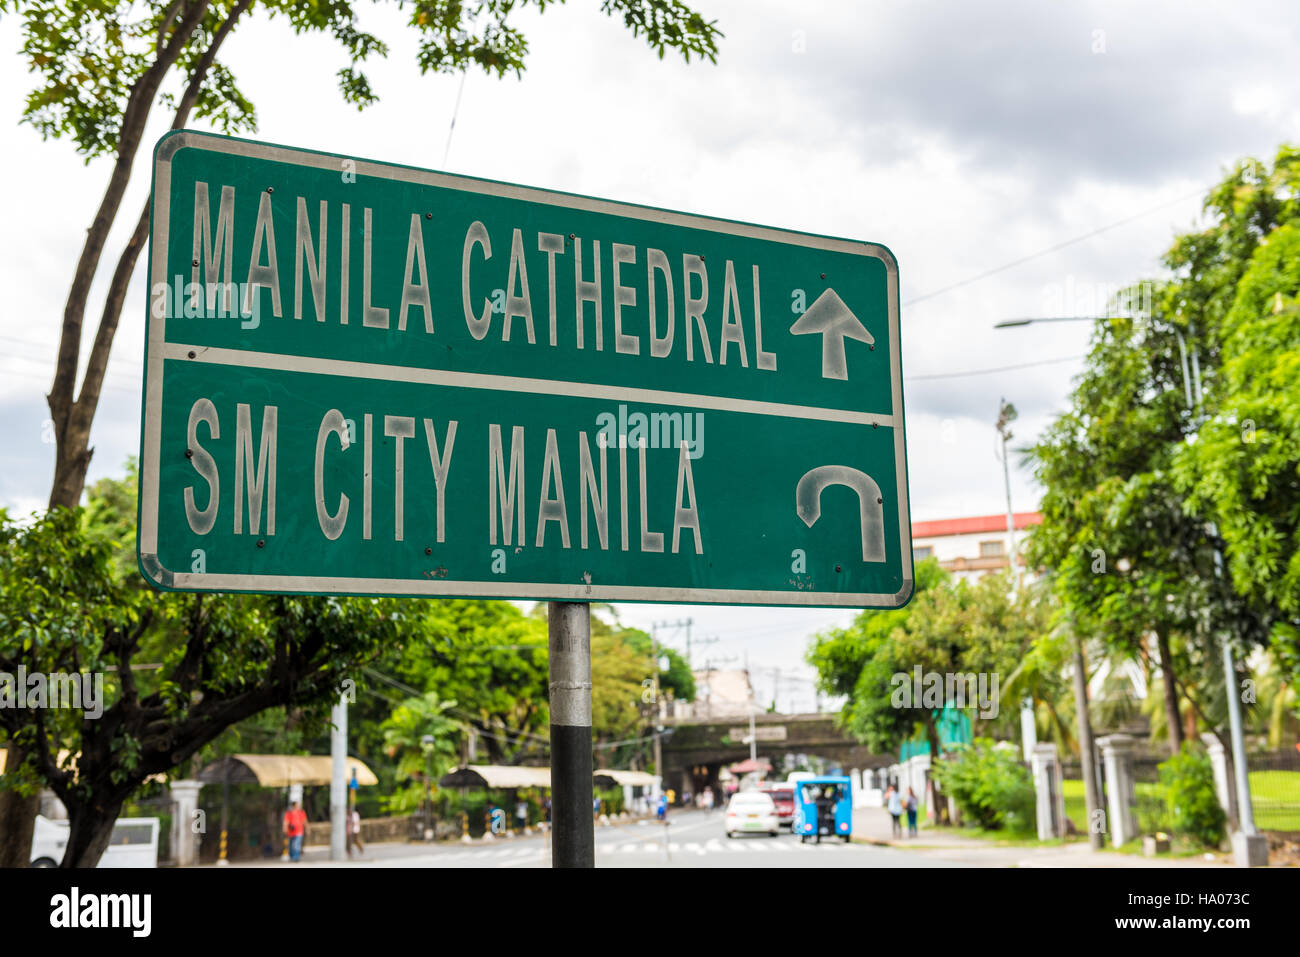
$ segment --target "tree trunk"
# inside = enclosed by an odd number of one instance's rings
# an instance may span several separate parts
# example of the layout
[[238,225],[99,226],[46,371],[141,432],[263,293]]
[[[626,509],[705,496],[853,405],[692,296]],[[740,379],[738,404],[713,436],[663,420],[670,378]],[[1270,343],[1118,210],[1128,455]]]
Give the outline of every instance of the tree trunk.
[[75,416],[74,395],[86,303],[110,229],[116,219],[153,102],[165,77],[207,10],[207,0],[199,0],[181,16],[165,47],[161,42],[154,62],[135,83],[123,113],[115,165],[101,203],[90,226],[75,269],[64,311],[55,376],[47,400],[54,426],[56,461],[49,506],[75,507],[79,501],[91,455],[88,418]]
[[[113,274],[77,401],[71,407],[68,418],[68,461],[60,468],[60,460],[56,460],[55,487],[66,486],[60,493],[64,504],[74,504],[79,500],[91,454],[88,445],[90,430],[99,400],[111,348],[119,323],[130,281],[148,237],[152,202],[150,197],[145,203],[133,232],[121,254]],[[173,131],[184,128],[197,101],[203,84],[221,46],[240,18],[250,8],[252,0],[239,0],[214,34],[208,47],[196,65],[178,105],[171,127]]]
[[[29,867],[35,818],[39,810],[39,793],[27,797],[12,789],[0,790],[0,868],[24,868]],[[24,758],[24,752],[11,741],[8,746],[5,768],[8,775],[15,775]]]
[[1179,712],[1176,683],[1174,676],[1168,629],[1162,625],[1156,629],[1157,644],[1162,680],[1163,694],[1171,755],[1177,755],[1183,743],[1183,730]]
[[109,845],[113,827],[121,811],[122,800],[118,799],[105,804],[89,802],[84,804],[74,803],[68,807],[69,817],[69,835],[64,857],[60,864],[60,868],[95,868]]
[[1100,850],[1104,844],[1103,833],[1092,826],[1098,811],[1102,810],[1094,764],[1095,754],[1093,736],[1088,708],[1087,675],[1082,639],[1077,634],[1071,637],[1074,645],[1073,653],[1074,690],[1075,694],[1081,769],[1084,780],[1087,818],[1085,828],[1092,850]]
[[[936,825],[948,823],[947,804],[933,773],[936,766],[941,759],[940,741],[935,721],[932,714],[927,712],[925,719],[927,738],[930,746],[931,772],[929,778],[933,803],[933,818]],[[924,794],[919,798],[926,798]]]

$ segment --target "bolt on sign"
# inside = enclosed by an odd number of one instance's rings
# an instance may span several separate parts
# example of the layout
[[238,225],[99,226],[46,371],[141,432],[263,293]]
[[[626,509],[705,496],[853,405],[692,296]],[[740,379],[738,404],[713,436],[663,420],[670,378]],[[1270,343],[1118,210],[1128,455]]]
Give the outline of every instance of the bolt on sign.
[[155,151],[141,465],[139,564],[144,576],[161,589],[893,607],[909,599],[913,578],[906,474],[896,261],[885,247],[321,153],[183,131],[164,136]]

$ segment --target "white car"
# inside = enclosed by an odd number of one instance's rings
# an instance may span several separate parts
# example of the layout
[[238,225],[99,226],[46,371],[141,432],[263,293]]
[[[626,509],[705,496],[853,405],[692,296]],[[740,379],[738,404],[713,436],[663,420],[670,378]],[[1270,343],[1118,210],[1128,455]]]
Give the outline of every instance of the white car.
[[[101,868],[157,867],[160,818],[121,818],[114,823],[111,840],[97,866]],[[38,814],[35,821],[31,858],[31,867],[56,868],[63,857],[67,842],[69,826],[67,820],[52,820]]]
[[762,791],[741,791],[732,797],[728,805],[725,818],[726,837],[733,838],[736,834],[749,833],[763,833],[773,836],[778,836],[780,824],[776,807],[771,797]]

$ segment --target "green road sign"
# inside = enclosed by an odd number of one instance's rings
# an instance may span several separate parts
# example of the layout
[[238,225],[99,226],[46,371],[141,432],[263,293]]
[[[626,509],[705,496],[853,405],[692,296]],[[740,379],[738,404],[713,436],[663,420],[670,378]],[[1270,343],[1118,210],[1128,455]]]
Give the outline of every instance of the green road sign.
[[192,132],[167,135],[155,149],[139,527],[139,567],[160,588],[199,590],[893,607],[909,600],[913,579],[906,475],[896,262],[885,247]]

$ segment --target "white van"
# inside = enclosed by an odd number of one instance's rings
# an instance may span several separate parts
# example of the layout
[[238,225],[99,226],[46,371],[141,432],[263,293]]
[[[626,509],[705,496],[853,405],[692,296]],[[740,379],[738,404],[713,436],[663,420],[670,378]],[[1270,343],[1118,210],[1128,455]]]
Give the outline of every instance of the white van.
[[[110,842],[97,866],[101,868],[157,867],[160,819],[156,818],[124,818],[115,822]],[[67,820],[53,820],[38,814],[36,818],[32,844],[31,867],[56,868],[63,858],[68,839],[69,827]]]

